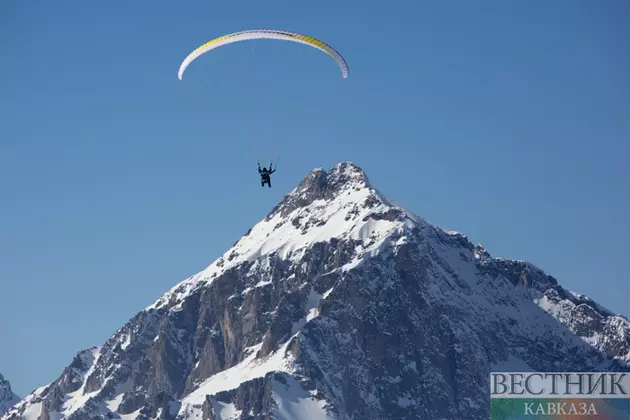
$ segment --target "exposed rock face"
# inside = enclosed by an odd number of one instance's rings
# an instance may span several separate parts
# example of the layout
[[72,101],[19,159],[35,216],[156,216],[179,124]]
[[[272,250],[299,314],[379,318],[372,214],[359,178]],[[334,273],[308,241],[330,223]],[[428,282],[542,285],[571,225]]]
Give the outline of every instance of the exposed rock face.
[[307,419],[488,419],[489,371],[517,364],[519,370],[630,370],[630,323],[585,297],[567,292],[555,279],[530,263],[493,258],[481,245],[474,246],[464,235],[443,231],[384,198],[371,185],[361,169],[350,163],[341,163],[330,171],[314,170],[277,207],[211,266],[174,287],[146,310],[140,312],[102,346],[79,353],[58,380],[32,394],[5,415],[3,420],[49,418],[86,419],[113,418],[136,419]]
[[18,403],[20,399],[17,395],[13,393],[9,381],[5,380],[2,374],[0,374],[0,415],[4,414],[4,413],[14,405]]

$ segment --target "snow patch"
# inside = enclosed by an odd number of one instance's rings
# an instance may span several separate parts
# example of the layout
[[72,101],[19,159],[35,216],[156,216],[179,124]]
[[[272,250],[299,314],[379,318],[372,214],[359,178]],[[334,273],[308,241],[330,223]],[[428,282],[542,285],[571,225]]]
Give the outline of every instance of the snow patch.
[[121,403],[125,394],[121,393],[111,400],[106,402],[106,404],[109,410],[115,413]]
[[98,394],[100,390],[97,390],[87,394],[84,393],[87,379],[94,371],[99,359],[101,347],[91,349],[84,361],[90,364],[89,369],[84,374],[82,378],[82,385],[76,392],[66,394],[67,399],[62,406],[63,414],[67,416],[78,410],[92,397]]
[[233,403],[226,403],[218,401],[213,401],[212,403],[213,409],[215,413],[215,420],[237,420],[240,418],[242,411],[237,409]]
[[128,414],[117,414],[119,415],[121,420],[136,420],[141,411],[141,409],[138,409],[138,410],[132,413]]
[[291,335],[295,335],[305,324],[319,315],[319,304],[323,296],[319,294],[311,287],[304,309],[307,313],[306,317],[305,317],[294,323],[293,322]]
[[[228,369],[214,375],[206,380],[194,391],[182,400],[182,406],[179,412],[182,413],[196,405],[200,405],[204,403],[206,395],[214,395],[217,393],[238,388],[242,383],[255,378],[264,377],[267,373],[276,371],[283,372],[293,372],[293,361],[291,356],[285,353],[291,340],[287,340],[287,342],[275,352],[265,358],[256,358],[256,352],[254,352],[240,363]],[[260,344],[249,349],[252,349],[263,344]]]
[[293,376],[285,375],[286,384],[281,382],[274,378],[272,382],[272,397],[277,404],[272,413],[272,418],[279,420],[326,420],[335,418],[325,410],[325,401],[314,399],[315,392],[310,392],[303,389],[298,381]]
[[28,404],[26,409],[24,410],[22,419],[26,420],[37,420],[39,417],[41,413],[42,407],[42,402],[32,404]]

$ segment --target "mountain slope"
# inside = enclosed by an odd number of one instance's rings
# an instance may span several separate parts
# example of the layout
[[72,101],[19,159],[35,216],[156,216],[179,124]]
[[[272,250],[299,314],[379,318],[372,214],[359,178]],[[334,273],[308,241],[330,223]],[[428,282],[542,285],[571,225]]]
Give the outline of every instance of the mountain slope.
[[585,297],[566,291],[550,276],[528,262],[492,258],[483,247],[474,245],[462,234],[441,230],[387,199],[372,187],[360,168],[345,161],[329,171],[315,169],[265,217],[220,258],[204,270],[180,283],[138,314],[101,346],[80,352],[55,382],[34,392],[6,414],[2,419],[83,419],[106,418],[139,419],[317,418],[360,419],[488,419],[488,379],[490,370],[630,370],[630,324],[623,316],[615,315]]
[[9,382],[0,374],[0,415],[4,414],[5,412],[20,401],[20,399],[17,395],[13,393]]

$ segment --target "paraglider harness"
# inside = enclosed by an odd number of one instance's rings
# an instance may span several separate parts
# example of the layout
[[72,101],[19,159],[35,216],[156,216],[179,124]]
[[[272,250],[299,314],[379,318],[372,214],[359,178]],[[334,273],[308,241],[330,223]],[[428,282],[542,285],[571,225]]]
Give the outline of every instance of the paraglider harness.
[[260,168],[260,164],[258,162],[258,171],[261,176],[261,186],[264,187],[266,183],[270,189],[271,187],[270,175],[276,171],[272,168],[273,164],[274,163],[270,163],[270,167],[268,171],[267,168]]

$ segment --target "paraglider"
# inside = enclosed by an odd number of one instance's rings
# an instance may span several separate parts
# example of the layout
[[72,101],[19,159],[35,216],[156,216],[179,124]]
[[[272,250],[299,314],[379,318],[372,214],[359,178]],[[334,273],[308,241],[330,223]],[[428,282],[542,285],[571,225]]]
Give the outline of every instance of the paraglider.
[[[213,39],[197,48],[188,55],[181,64],[178,73],[178,79],[182,80],[183,75],[188,66],[196,59],[200,56],[219,47],[229,44],[242,41],[260,39],[271,39],[288,41],[307,45],[324,52],[334,59],[340,69],[344,79],[348,77],[349,73],[348,65],[345,59],[333,48],[327,44],[315,38],[303,34],[277,30],[261,29],[263,30],[250,30],[232,33]],[[275,170],[272,163],[268,168],[260,168],[260,164],[258,164],[258,170],[261,177],[261,185],[264,189],[265,184],[271,189],[271,182],[270,175],[274,173],[277,169],[277,161]]]
[[261,177],[261,185],[264,189],[265,184],[267,184],[269,188],[271,188],[271,184],[270,175],[277,171],[273,169],[273,163],[270,163],[269,169],[268,171],[266,167],[260,168],[260,164],[258,162],[258,171]]
[[320,50],[331,56],[336,62],[341,70],[343,78],[347,78],[349,73],[348,65],[346,61],[335,49],[321,41],[312,37],[303,34],[277,30],[268,30],[251,30],[233,33],[213,39],[199,47],[189,54],[184,60],[180,66],[178,73],[179,80],[181,80],[184,72],[191,62],[203,54],[209,51],[225,45],[246,40],[263,39],[272,39],[289,41],[304,44]]

